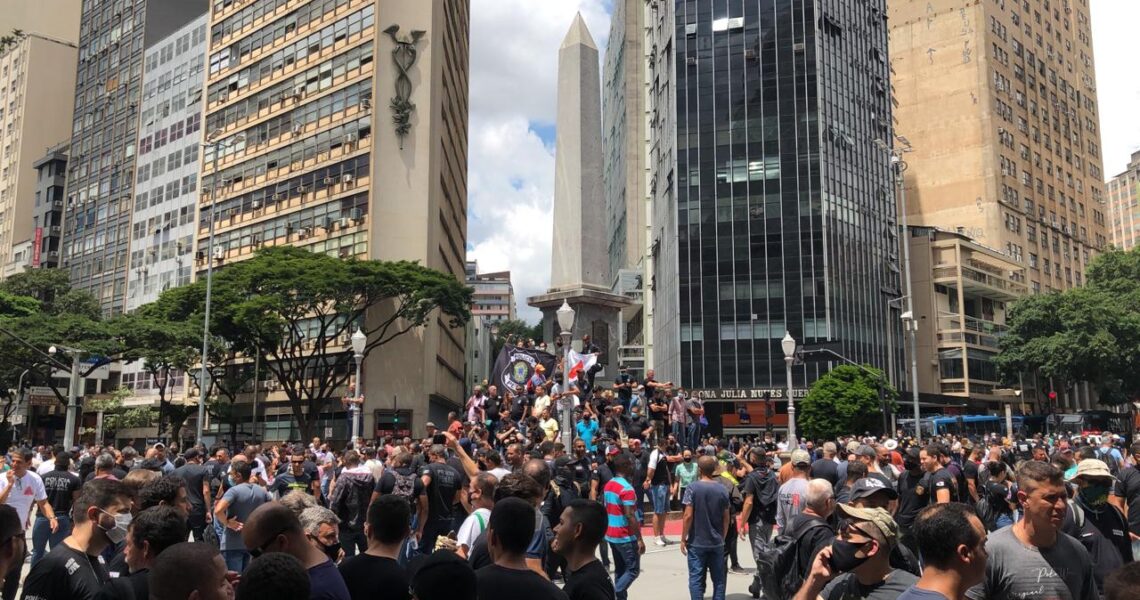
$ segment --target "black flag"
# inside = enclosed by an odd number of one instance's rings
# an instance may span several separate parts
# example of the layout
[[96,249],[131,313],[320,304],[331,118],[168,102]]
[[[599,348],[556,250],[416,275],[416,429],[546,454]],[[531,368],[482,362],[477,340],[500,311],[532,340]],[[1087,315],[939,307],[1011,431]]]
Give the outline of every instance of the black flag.
[[557,360],[554,355],[537,349],[520,348],[506,344],[501,350],[495,362],[491,375],[490,383],[499,387],[501,391],[509,391],[516,395],[525,392],[526,384],[535,371],[535,366],[541,363],[545,368],[547,377],[552,377]]

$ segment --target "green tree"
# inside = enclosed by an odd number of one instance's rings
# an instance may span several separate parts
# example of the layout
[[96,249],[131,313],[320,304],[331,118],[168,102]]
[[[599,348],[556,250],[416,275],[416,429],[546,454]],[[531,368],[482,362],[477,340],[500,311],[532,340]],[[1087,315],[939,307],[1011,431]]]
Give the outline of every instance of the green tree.
[[[132,396],[133,392],[129,389],[121,387],[113,391],[107,398],[93,399],[85,403],[85,409],[91,412],[103,412],[103,439],[95,441],[103,444],[107,439],[114,440],[116,432],[121,429],[148,427],[152,424],[154,413],[153,407],[147,406],[124,406],[124,401]],[[93,428],[86,432],[92,435],[96,433]]]
[[1064,291],[1021,298],[1011,306],[1007,320],[1008,330],[1001,340],[1001,349],[995,361],[1003,375],[1008,381],[1016,381],[1018,373],[1036,372],[1046,379],[1052,379],[1058,390],[1078,381],[1088,381],[1097,389],[1100,402],[1107,404],[1119,404],[1140,399],[1140,372],[1135,367],[1136,356],[1140,356],[1140,248],[1127,252],[1111,250],[1093,259],[1087,271],[1087,286]]
[[[852,365],[839,365],[824,375],[813,384],[805,398],[797,403],[796,425],[804,436],[816,439],[833,439],[840,435],[866,431],[876,431],[880,429],[884,410],[895,411],[897,391],[886,382],[882,372],[871,367],[860,368]],[[880,381],[886,400],[886,407],[880,395]]]
[[[471,290],[452,276],[411,262],[344,260],[294,247],[273,247],[259,250],[253,258],[222,268],[214,274],[211,328],[227,341],[234,352],[246,357],[260,356],[262,367],[280,383],[303,437],[311,437],[319,411],[332,405],[334,396],[350,377],[354,357],[347,340],[359,324],[369,340],[364,355],[438,318],[448,327],[461,327],[470,317]],[[203,312],[204,281],[188,286],[167,291],[162,300],[175,308],[171,314],[186,318]]]

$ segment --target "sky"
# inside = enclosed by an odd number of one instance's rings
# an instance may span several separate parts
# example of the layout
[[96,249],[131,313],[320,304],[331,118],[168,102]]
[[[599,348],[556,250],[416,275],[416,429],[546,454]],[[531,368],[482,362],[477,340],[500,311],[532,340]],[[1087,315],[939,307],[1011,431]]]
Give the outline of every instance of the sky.
[[[613,0],[472,0],[471,41],[468,258],[478,260],[480,272],[511,271],[519,317],[529,322],[538,322],[540,312],[525,305],[528,297],[546,292],[549,285],[553,196],[557,50],[577,11],[581,11],[603,57]],[[1140,48],[1133,36],[1140,19],[1140,0],[1091,0],[1092,20],[1105,175],[1111,176],[1123,171],[1132,152],[1140,148],[1140,78],[1135,67]]]

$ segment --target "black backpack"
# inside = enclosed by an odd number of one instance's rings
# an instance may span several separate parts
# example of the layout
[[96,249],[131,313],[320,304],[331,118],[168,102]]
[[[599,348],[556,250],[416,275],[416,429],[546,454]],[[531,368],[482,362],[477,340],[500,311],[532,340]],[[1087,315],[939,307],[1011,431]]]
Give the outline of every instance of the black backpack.
[[801,530],[782,533],[767,547],[759,560],[772,566],[764,573],[761,583],[764,595],[769,600],[787,600],[793,598],[804,582],[803,574],[807,572],[810,565],[801,565],[799,558],[799,545],[809,532],[820,527],[826,528],[827,524],[813,519],[807,523]]

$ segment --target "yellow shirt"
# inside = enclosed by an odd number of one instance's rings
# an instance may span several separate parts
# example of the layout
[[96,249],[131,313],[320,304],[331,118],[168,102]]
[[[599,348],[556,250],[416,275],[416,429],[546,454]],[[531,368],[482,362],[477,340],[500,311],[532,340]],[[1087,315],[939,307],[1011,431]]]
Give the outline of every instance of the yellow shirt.
[[557,420],[551,417],[540,423],[540,425],[545,433],[545,439],[552,442],[557,441],[557,435],[559,431],[559,425]]

